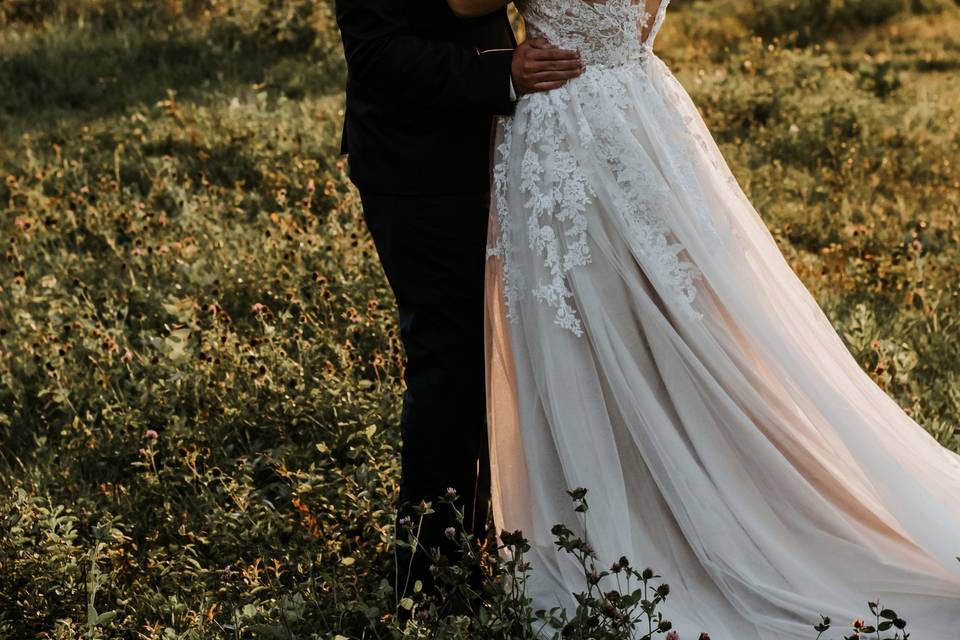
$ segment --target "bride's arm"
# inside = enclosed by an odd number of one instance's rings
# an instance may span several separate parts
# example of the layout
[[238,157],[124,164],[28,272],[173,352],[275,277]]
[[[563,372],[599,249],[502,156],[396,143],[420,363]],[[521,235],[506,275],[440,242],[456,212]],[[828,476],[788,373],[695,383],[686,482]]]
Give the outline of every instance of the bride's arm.
[[448,4],[455,14],[460,17],[478,17],[488,15],[505,7],[509,4],[511,0],[447,0]]

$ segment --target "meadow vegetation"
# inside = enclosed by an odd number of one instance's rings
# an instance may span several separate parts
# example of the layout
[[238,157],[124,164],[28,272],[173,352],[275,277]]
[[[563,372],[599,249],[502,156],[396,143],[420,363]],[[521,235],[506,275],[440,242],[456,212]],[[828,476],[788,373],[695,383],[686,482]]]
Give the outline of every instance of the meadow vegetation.
[[[344,68],[329,3],[309,0],[0,0],[0,391],[0,638],[109,638],[142,639],[271,638],[526,637],[522,597],[498,578],[524,567],[484,559],[486,607],[465,613],[394,587],[392,550],[402,359],[391,299],[338,150]],[[675,0],[658,48],[695,99],[745,191],[864,369],[943,444],[960,452],[960,7],[954,0]],[[623,631],[596,601],[565,637],[615,637]],[[456,592],[462,569],[442,566],[444,581]],[[585,553],[575,538],[557,529],[571,553]],[[508,534],[500,543],[522,553],[523,540]],[[820,616],[811,610],[811,639]]]

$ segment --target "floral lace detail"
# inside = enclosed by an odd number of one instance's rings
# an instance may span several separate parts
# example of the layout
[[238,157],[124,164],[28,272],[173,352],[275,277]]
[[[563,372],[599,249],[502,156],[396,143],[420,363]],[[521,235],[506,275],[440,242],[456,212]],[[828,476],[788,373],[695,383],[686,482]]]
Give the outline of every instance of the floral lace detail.
[[[529,125],[520,167],[520,192],[527,196],[525,207],[529,214],[527,218],[527,233],[530,249],[543,259],[550,276],[549,282],[540,282],[532,290],[533,297],[556,309],[556,323],[580,337],[583,332],[580,320],[568,301],[573,296],[566,283],[566,275],[576,267],[590,264],[590,255],[587,239],[587,221],[584,212],[592,193],[573,153],[561,147],[560,138],[543,124],[551,116],[542,101],[529,110]],[[512,242],[506,193],[508,188],[506,172],[511,151],[513,124],[510,119],[502,122],[504,140],[497,149],[497,161],[494,176],[496,204],[500,218],[500,236],[488,255],[502,257],[505,262],[504,272],[508,317],[514,317],[516,302],[524,285],[513,267],[509,252]],[[561,238],[550,224],[553,220],[566,225]]]
[[[647,8],[654,1],[636,0],[523,0],[517,3],[523,16],[529,33],[536,36],[545,37],[555,45],[580,51],[583,61],[587,64],[615,65],[643,58],[651,51],[657,33],[662,25],[669,0],[662,0],[652,14]],[[644,33],[648,26],[650,31],[644,40]]]
[[[681,256],[685,248],[676,240],[663,216],[673,195],[663,177],[638,155],[636,139],[624,130],[631,125],[625,114],[634,106],[627,86],[636,70],[631,68],[625,78],[610,70],[589,70],[578,84],[576,101],[567,89],[527,97],[513,119],[503,118],[498,129],[493,186],[500,233],[487,253],[502,259],[507,318],[517,320],[518,302],[528,293],[556,311],[555,323],[579,337],[583,335],[583,325],[571,302],[573,297],[567,278],[573,269],[591,264],[587,211],[618,216],[625,238],[639,263],[669,306],[698,320],[701,316],[693,307],[699,269]],[[529,287],[517,256],[525,244],[543,263],[545,278]],[[607,174],[616,186],[598,195],[582,164],[584,159],[592,169]],[[589,111],[597,103],[611,106],[598,115]],[[573,127],[577,132],[576,140],[571,140],[564,127]],[[561,125],[561,119],[572,117],[577,122]],[[525,220],[513,218],[521,211]]]
[[[569,279],[572,270],[591,264],[588,215],[609,215],[619,229],[638,263],[669,308],[697,319],[702,316],[693,308],[700,270],[685,257],[685,248],[678,242],[664,216],[678,207],[663,169],[689,184],[694,184],[693,165],[671,152],[652,161],[638,144],[637,91],[644,102],[657,105],[663,113],[670,111],[645,76],[649,65],[660,61],[650,54],[654,39],[662,23],[668,0],[659,3],[655,17],[646,12],[642,0],[527,0],[519,5],[529,27],[561,46],[577,46],[588,62],[587,73],[566,88],[524,97],[514,117],[499,121],[493,176],[494,201],[500,229],[487,254],[503,260],[503,286],[508,318],[517,321],[520,301],[528,295],[555,311],[555,323],[579,337],[585,334]],[[706,203],[697,202],[694,213],[712,230]],[[692,142],[686,122],[668,124],[676,129]],[[542,261],[539,265],[529,264],[532,258]]]
[[[674,242],[671,229],[659,213],[666,209],[666,202],[672,195],[661,177],[652,173],[638,161],[634,146],[636,142],[623,134],[623,128],[628,123],[600,117],[594,123],[590,137],[597,143],[593,145],[621,188],[613,191],[614,209],[621,215],[629,235],[628,241],[646,269],[654,274],[667,290],[663,297],[674,299],[677,307],[696,319],[702,318],[691,306],[696,296],[696,280],[700,275],[699,269],[691,263],[680,258],[685,248],[678,242]],[[625,85],[630,79],[621,79],[616,73],[602,72],[597,75],[596,87],[614,101],[620,113],[624,113],[631,105]],[[600,98],[587,92],[587,103]],[[642,84],[642,89],[649,94],[649,84]]]

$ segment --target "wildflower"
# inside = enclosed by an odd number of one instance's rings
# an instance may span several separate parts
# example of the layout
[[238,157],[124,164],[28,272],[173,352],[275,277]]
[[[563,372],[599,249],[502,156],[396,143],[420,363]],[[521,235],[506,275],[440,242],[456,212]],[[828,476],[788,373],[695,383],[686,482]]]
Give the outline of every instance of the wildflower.
[[431,564],[429,567],[429,571],[432,575],[436,575],[439,571],[439,567],[435,564]]
[[458,494],[455,488],[452,487],[448,487],[446,491],[446,496],[447,498],[452,500],[457,498]]
[[710,640],[710,637],[708,633],[704,632],[702,632],[699,637],[699,640]]
[[622,567],[618,562],[614,562],[610,570],[612,573],[617,574],[621,572],[622,571]]
[[149,440],[154,440],[158,439],[159,435],[157,431],[153,429],[149,429],[145,432],[144,437]]
[[121,360],[123,363],[127,363],[131,362],[133,358],[133,354],[130,350],[126,350],[123,355],[122,354]]
[[430,614],[429,610],[423,609],[419,609],[416,613],[416,618],[420,620],[424,620],[428,619]]
[[409,526],[412,524],[412,520],[410,516],[405,516],[401,518],[400,518],[398,522],[399,526]]
[[447,538],[453,540],[456,534],[456,530],[453,527],[449,527],[444,530],[444,534]]
[[525,542],[522,531],[521,530],[517,530],[511,533],[505,530],[501,532],[500,538],[504,545],[509,546],[517,546]]
[[855,629],[860,629],[864,627],[866,622],[862,619],[858,618],[859,619],[855,619],[852,623],[852,627]]
[[666,634],[666,640],[680,640],[680,638],[679,634],[676,630],[672,630]]
[[569,490],[568,494],[572,499],[576,500],[580,500],[584,499],[587,493],[587,488],[579,487],[570,492]]
[[261,303],[256,303],[251,306],[251,310],[256,313],[258,313],[265,310],[266,306]]

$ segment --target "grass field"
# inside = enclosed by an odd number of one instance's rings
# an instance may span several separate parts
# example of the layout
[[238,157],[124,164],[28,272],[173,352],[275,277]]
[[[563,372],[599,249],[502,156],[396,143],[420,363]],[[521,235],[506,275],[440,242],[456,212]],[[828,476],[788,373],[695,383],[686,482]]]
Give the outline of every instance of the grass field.
[[[494,580],[486,613],[458,618],[415,597],[408,604],[425,613],[406,625],[397,619],[390,552],[402,359],[391,301],[338,150],[344,68],[328,4],[309,0],[0,0],[0,229],[5,258],[0,267],[0,638],[270,638],[523,637]],[[765,218],[787,256],[869,374],[943,444],[960,451],[960,9],[953,0],[676,0],[657,46],[696,101],[746,192]]]

